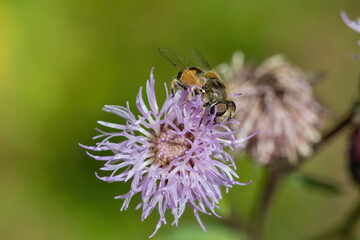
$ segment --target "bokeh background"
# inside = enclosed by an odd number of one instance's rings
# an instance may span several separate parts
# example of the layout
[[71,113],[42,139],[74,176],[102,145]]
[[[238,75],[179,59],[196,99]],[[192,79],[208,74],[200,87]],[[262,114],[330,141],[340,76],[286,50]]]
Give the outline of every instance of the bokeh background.
[[[140,222],[141,212],[133,210],[140,198],[135,198],[127,211],[119,212],[122,201],[113,199],[114,195],[124,194],[128,189],[130,184],[118,183],[108,184],[97,179],[94,174],[103,164],[88,157],[78,143],[93,144],[91,137],[96,134],[97,120],[122,121],[100,110],[104,104],[124,105],[128,100],[134,108],[136,94],[149,75],[151,67],[155,67],[156,88],[159,99],[164,99],[163,82],[170,82],[176,71],[157,51],[158,46],[165,46],[189,56],[189,45],[200,50],[213,65],[228,61],[235,50],[242,50],[249,61],[257,63],[270,56],[279,53],[285,54],[288,60],[307,71],[324,71],[327,77],[318,84],[316,90],[322,102],[332,111],[334,118],[342,116],[356,97],[360,63],[349,58],[351,52],[360,52],[360,47],[356,43],[360,36],[345,26],[340,17],[340,11],[344,9],[352,19],[360,15],[360,1],[304,0],[283,1],[249,0],[152,1],[28,0],[1,0],[0,5],[0,160],[0,239],[146,239],[155,228],[158,216],[155,212],[144,222]],[[332,194],[302,187],[290,178],[283,183],[271,209],[266,230],[266,239],[274,240],[303,239],[322,232],[336,224],[347,215],[358,195],[348,173],[346,153],[348,132],[345,131],[302,167],[300,171],[330,180],[341,187],[341,194]],[[181,217],[179,228],[164,225],[153,239],[238,239],[238,235],[214,216],[201,216],[209,232],[204,234],[189,210]],[[238,171],[241,182],[254,181],[250,186],[233,188],[223,201],[227,205],[234,205],[235,211],[247,218],[254,203],[254,194],[259,186],[260,169],[246,161],[238,160]]]

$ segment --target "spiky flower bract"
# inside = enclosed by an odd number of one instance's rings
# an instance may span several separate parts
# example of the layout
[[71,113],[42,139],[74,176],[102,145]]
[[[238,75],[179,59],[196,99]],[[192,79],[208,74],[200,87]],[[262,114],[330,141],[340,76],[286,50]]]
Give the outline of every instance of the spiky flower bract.
[[[236,134],[239,139],[256,130],[260,129],[259,133],[248,141],[246,148],[254,160],[261,164],[267,165],[272,163],[276,164],[280,162],[294,165],[298,163],[298,155],[305,156],[309,156],[312,152],[312,144],[319,141],[321,136],[319,131],[323,125],[326,115],[326,111],[317,100],[314,94],[311,82],[315,79],[315,75],[307,75],[297,67],[285,61],[281,55],[277,55],[266,60],[261,65],[256,67],[244,64],[244,55],[240,52],[236,52],[233,57],[232,64],[221,64],[218,69],[224,76],[224,80],[228,82],[229,88],[233,94],[241,92],[242,94],[241,98],[234,98],[237,108],[237,112],[234,117],[237,121],[241,122],[242,129],[244,130]],[[236,129],[239,127],[233,124],[232,129]]]
[[[231,130],[224,124],[214,122],[214,117],[207,108],[204,112],[201,96],[195,96],[187,100],[190,91],[177,91],[174,96],[168,94],[161,108],[159,109],[155,95],[153,72],[147,82],[146,89],[148,105],[144,101],[141,87],[136,99],[136,105],[140,115],[136,116],[132,113],[127,102],[127,107],[109,105],[105,106],[103,110],[117,115],[126,120],[126,124],[118,124],[99,121],[99,124],[117,130],[113,132],[102,132],[94,139],[103,138],[95,147],[82,146],[93,151],[106,151],[112,153],[108,156],[96,156],[88,153],[92,158],[106,162],[101,170],[112,172],[109,176],[99,177],[102,181],[113,182],[124,182],[131,181],[131,188],[128,193],[115,197],[124,200],[121,210],[126,210],[132,197],[137,193],[141,194],[141,201],[136,208],[142,208],[142,220],[146,219],[155,208],[160,216],[155,232],[150,237],[154,235],[163,223],[166,224],[165,212],[169,209],[174,217],[173,222],[176,226],[187,205],[193,209],[194,214],[202,228],[206,231],[199,217],[199,212],[217,215],[215,211],[222,196],[221,186],[225,186],[226,190],[234,185],[246,185],[235,180],[239,176],[234,172],[235,166],[233,159],[223,148],[230,148],[239,147],[242,141],[236,141]],[[123,142],[112,141],[117,137],[125,138]]]

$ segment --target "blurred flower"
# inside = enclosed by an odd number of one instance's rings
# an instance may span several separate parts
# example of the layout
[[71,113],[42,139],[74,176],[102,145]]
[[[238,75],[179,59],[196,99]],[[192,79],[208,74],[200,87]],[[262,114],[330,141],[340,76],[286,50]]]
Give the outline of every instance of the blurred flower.
[[350,169],[352,176],[354,180],[357,184],[360,184],[360,128],[356,127],[353,131],[351,135],[350,142],[349,156],[350,158]]
[[[223,64],[218,67],[218,71],[223,74],[225,81],[227,81],[237,107],[237,111],[234,117],[240,123],[244,130],[236,134],[239,139],[258,129],[261,130],[257,135],[249,140],[246,148],[254,160],[262,164],[269,164],[280,159],[284,159],[291,164],[296,164],[298,161],[298,154],[305,156],[309,156],[312,152],[311,144],[319,141],[321,137],[319,130],[322,126],[326,115],[323,107],[319,104],[314,95],[311,82],[315,80],[314,76],[310,78],[298,68],[285,61],[281,55],[277,55],[270,58],[265,61],[258,67],[250,66],[244,66],[244,55],[240,52],[236,52],[233,56],[231,65]],[[239,99],[235,95],[241,91],[242,95]],[[232,128],[236,130],[238,126],[232,124]]]
[[[147,82],[146,89],[148,105],[144,101],[141,87],[137,97],[136,105],[141,114],[137,117],[130,111],[129,104],[125,107],[107,105],[103,110],[117,115],[126,120],[126,124],[118,124],[99,121],[101,125],[117,130],[113,132],[98,131],[102,134],[94,138],[104,138],[93,147],[81,146],[94,151],[112,151],[111,156],[96,156],[88,153],[92,158],[105,162],[103,170],[113,172],[108,176],[98,178],[108,182],[125,182],[131,179],[131,188],[128,193],[115,197],[119,199],[125,199],[121,210],[127,209],[131,199],[135,194],[140,193],[142,199],[136,208],[142,208],[142,220],[146,219],[155,208],[160,216],[155,232],[150,237],[154,235],[163,223],[166,224],[165,215],[166,210],[170,209],[174,219],[173,223],[177,226],[179,218],[183,213],[187,204],[191,207],[201,227],[205,230],[198,213],[213,214],[219,217],[214,211],[222,196],[220,186],[225,186],[227,190],[234,185],[247,185],[234,180],[237,176],[233,159],[223,148],[239,147],[243,140],[235,141],[232,131],[224,125],[214,122],[214,117],[207,109],[202,121],[203,104],[200,96],[193,97],[185,104],[189,91],[178,91],[174,96],[168,94],[161,109],[159,110],[154,91],[154,78],[152,72]],[[125,138],[122,142],[115,141],[119,137]]]

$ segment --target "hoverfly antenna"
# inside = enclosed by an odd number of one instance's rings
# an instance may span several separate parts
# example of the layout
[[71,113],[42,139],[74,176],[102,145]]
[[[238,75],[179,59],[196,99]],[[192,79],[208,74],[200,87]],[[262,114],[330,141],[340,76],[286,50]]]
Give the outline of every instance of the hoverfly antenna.
[[230,97],[237,97],[242,95],[242,93],[237,93],[233,94],[230,94]]

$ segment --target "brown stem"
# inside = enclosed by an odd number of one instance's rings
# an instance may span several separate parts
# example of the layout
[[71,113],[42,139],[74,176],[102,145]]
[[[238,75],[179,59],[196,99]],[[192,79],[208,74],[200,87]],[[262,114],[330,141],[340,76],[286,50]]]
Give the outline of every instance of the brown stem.
[[[283,177],[294,170],[298,169],[299,165],[292,167],[288,165],[273,167],[275,166],[269,166],[269,172],[265,181],[264,187],[262,189],[258,199],[259,203],[255,205],[255,210],[253,214],[250,229],[250,239],[255,240],[262,239],[262,235],[266,218],[275,192],[278,187],[279,183]],[[332,128],[323,135],[322,140],[318,143],[313,145],[314,154],[322,147],[331,139],[348,125],[351,123],[352,119],[355,115],[358,104],[356,103],[345,117]],[[300,162],[304,162],[305,159],[301,158]],[[279,162],[281,162],[279,158]]]
[[282,168],[271,166],[269,166],[268,171],[265,175],[265,180],[258,196],[258,202],[255,206],[252,216],[251,220],[251,224],[249,232],[250,239],[255,240],[262,239],[263,232],[265,225],[266,219],[274,196],[279,186],[281,180],[287,172],[287,168],[281,167]]
[[[239,219],[237,215],[233,212],[225,219],[225,222],[237,230],[243,230],[247,231],[250,239],[253,240],[258,240],[262,239],[262,236],[266,218],[274,196],[274,194],[279,186],[281,179],[289,173],[297,169],[299,165],[292,167],[288,165],[279,166],[273,165],[269,166],[267,175],[265,177],[265,182],[258,196],[258,202],[255,206],[251,220],[250,226],[245,226]],[[356,103],[345,117],[327,132],[323,135],[322,140],[318,143],[313,145],[314,154],[331,139],[348,125],[350,124],[355,114],[358,107],[358,103]],[[347,232],[352,229],[356,221],[352,220],[349,220],[349,224],[345,224],[342,231]],[[360,201],[359,202],[359,207],[357,211],[359,213],[350,219],[358,219],[360,215]],[[305,158],[300,158],[300,163],[304,162]],[[323,236],[328,237],[331,232]],[[278,162],[283,162],[280,158]],[[326,239],[325,237],[320,239]]]
[[323,146],[333,137],[345,127],[349,124],[351,123],[352,119],[354,116],[356,108],[356,105],[355,105],[344,118],[331,129],[322,136],[322,140],[316,144],[313,145],[313,151],[315,152]]

